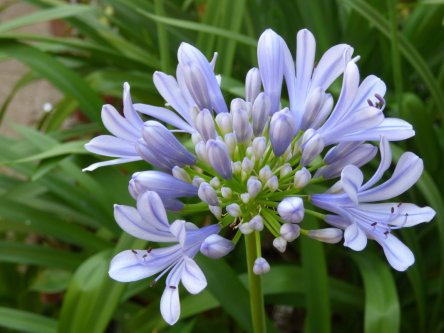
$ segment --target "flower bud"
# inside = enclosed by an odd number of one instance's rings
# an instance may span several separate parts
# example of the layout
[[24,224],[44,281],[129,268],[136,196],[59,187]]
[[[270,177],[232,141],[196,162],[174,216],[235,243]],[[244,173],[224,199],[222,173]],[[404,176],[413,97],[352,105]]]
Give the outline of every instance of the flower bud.
[[288,242],[289,242],[293,241],[299,237],[300,233],[300,228],[298,224],[289,223],[285,223],[281,226],[280,230],[280,234],[282,238]]
[[205,181],[204,179],[198,176],[195,176],[192,181],[192,185],[197,186],[195,187],[199,187],[201,183]]
[[255,260],[253,268],[253,272],[257,275],[262,275],[268,273],[270,270],[270,266],[269,264],[264,258],[260,257]]
[[195,122],[195,126],[202,138],[206,141],[217,138],[216,137],[216,132],[214,124],[213,116],[212,115],[208,109],[203,109],[197,114]]
[[208,160],[207,155],[206,145],[205,142],[201,141],[195,145],[195,151],[198,158],[199,159],[205,162],[209,161]]
[[206,144],[206,151],[209,164],[217,171],[222,178],[226,179],[230,179],[232,176],[231,162],[232,163],[230,155],[226,144],[220,141],[216,140],[209,140]]
[[210,97],[208,93],[207,83],[201,69],[197,64],[192,63],[190,64],[180,66],[183,70],[183,77],[186,85],[192,97],[197,104],[200,109],[208,108],[211,109],[211,102]]
[[248,71],[248,72],[246,76],[245,93],[246,101],[253,103],[260,92],[261,86],[261,80],[259,71],[257,68],[253,68]]
[[284,253],[286,249],[287,243],[282,237],[278,237],[273,240],[273,245],[279,252]]
[[232,196],[232,190],[230,188],[226,187],[222,187],[221,189],[221,193],[222,197],[226,199],[230,199]]
[[271,178],[273,175],[273,174],[271,170],[269,165],[265,165],[264,167],[260,169],[259,174],[259,179],[264,183],[266,183],[270,177]]
[[231,241],[224,238],[216,234],[212,234],[203,241],[200,248],[200,252],[206,256],[211,258],[216,259],[220,258],[226,255],[234,249],[234,245]]
[[253,230],[256,231],[262,231],[264,227],[263,220],[263,218],[259,215],[257,215],[253,217],[248,223]]
[[278,213],[286,223],[298,223],[302,221],[304,217],[304,208],[302,199],[298,197],[287,197],[279,203],[277,209]]
[[209,182],[212,187],[216,189],[217,188],[219,188],[221,184],[219,178],[215,177],[214,177],[209,181],[211,182]]
[[240,206],[237,204],[234,203],[227,206],[226,205],[226,210],[228,213],[230,215],[234,217],[240,217],[242,213],[241,210]]
[[253,132],[255,136],[259,136],[262,134],[266,124],[269,118],[271,110],[271,102],[268,96],[264,93],[260,93],[254,102],[252,108],[252,116]]
[[239,230],[242,234],[247,235],[252,233],[253,231],[253,229],[252,229],[250,224],[248,223],[241,223],[239,226]]
[[218,206],[219,202],[216,191],[212,188],[210,184],[206,182],[202,182],[199,187],[198,191],[198,195],[201,200],[212,206]]
[[264,187],[269,189],[273,192],[277,190],[279,188],[279,184],[277,176],[274,175],[270,178],[269,178]]
[[222,215],[222,208],[219,206],[213,206],[209,205],[209,209],[214,216],[218,219],[220,219]]
[[247,174],[251,173],[254,167],[254,164],[252,160],[246,157],[245,157],[242,162],[242,170]]
[[271,145],[272,145],[273,151],[276,156],[281,156],[285,152],[292,141],[296,129],[295,124],[295,120],[288,108],[287,108],[275,113],[272,117],[270,124],[270,128],[269,132]]
[[250,197],[249,193],[242,193],[240,196],[241,199],[244,204],[245,202],[245,204],[249,202],[251,197]]
[[310,181],[311,179],[311,175],[309,171],[304,167],[300,170],[299,170],[295,173],[294,180],[294,184],[295,188],[302,188],[306,186]]
[[176,178],[186,182],[191,183],[192,180],[190,175],[182,168],[178,166],[174,166],[172,170],[172,175]]
[[243,143],[241,142],[245,142],[249,141],[252,135],[252,130],[249,119],[248,112],[243,109],[235,109],[230,112],[232,112],[233,122],[233,129],[236,136],[237,141]]
[[227,146],[230,153],[232,155],[234,154],[237,146],[237,141],[236,137],[234,133],[226,133],[224,137],[224,141]]
[[250,196],[250,197],[254,198],[260,192],[262,188],[262,183],[255,177],[250,177],[247,182],[247,189]]
[[266,149],[266,138],[264,137],[257,137],[253,140],[252,147],[252,154],[255,156],[256,160],[260,160],[264,154]]
[[240,174],[242,170],[242,165],[240,161],[237,161],[232,163],[232,172],[235,174]]
[[292,168],[290,164],[289,163],[285,163],[282,167],[280,171],[280,177],[283,177],[287,175],[292,172],[293,169]]
[[327,243],[334,244],[340,242],[342,238],[343,234],[342,230],[341,230],[337,228],[325,228],[323,229],[309,230],[308,235],[308,237]]
[[225,112],[217,114],[215,120],[220,130],[224,135],[228,133],[232,132],[232,117],[230,113],[226,113]]
[[321,153],[325,145],[323,140],[321,136],[312,129],[308,129],[304,134],[302,138],[302,150],[301,165],[307,165]]

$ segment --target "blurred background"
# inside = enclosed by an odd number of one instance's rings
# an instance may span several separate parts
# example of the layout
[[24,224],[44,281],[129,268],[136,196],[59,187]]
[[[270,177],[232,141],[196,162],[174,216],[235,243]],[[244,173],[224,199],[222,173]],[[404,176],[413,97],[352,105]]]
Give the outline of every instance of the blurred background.
[[[296,32],[303,27],[312,30],[317,40],[317,57],[335,43],[347,43],[354,46],[362,78],[371,74],[381,77],[388,85],[386,115],[404,118],[414,125],[417,136],[393,147],[395,157],[409,149],[424,158],[425,171],[418,184],[399,200],[433,207],[438,214],[433,222],[395,233],[415,252],[416,264],[402,274],[391,269],[379,248],[372,243],[360,254],[338,245],[325,245],[304,238],[294,242],[284,255],[277,255],[266,236],[263,245],[265,256],[270,259],[272,270],[263,278],[269,332],[376,332],[444,332],[444,177],[442,173],[444,166],[444,0],[401,1],[395,0],[303,0],[283,1],[261,0],[117,0],[77,1],[43,0],[11,1],[1,0],[0,8],[0,332],[63,333],[138,332],[251,332],[245,261],[241,243],[225,260],[198,259],[210,285],[199,295],[183,294],[181,321],[169,328],[160,317],[159,306],[162,285],[151,287],[148,280],[127,284],[115,283],[106,275],[112,253],[148,245],[123,233],[113,220],[113,203],[135,205],[126,191],[131,172],[148,169],[145,162],[106,168],[83,174],[81,169],[98,160],[83,149],[84,142],[104,131],[100,119],[101,104],[110,103],[121,109],[122,82],[130,82],[133,101],[157,105],[165,104],[152,84],[152,72],[159,70],[175,75],[177,49],[182,40],[194,44],[210,59],[216,50],[219,54],[216,69],[222,76],[222,89],[227,100],[243,94],[243,82],[248,69],[257,65],[256,44],[258,36],[267,28],[272,28],[284,38],[295,56]],[[208,216],[186,215],[185,219],[201,224]],[[340,79],[330,89],[337,98],[341,84]],[[368,167],[369,175],[378,161]]]

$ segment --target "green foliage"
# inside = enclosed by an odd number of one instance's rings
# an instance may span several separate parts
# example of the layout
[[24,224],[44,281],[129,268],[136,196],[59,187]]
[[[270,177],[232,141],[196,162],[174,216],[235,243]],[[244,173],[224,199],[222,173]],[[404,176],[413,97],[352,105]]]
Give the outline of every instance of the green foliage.
[[[235,253],[223,261],[197,258],[210,283],[205,291],[197,295],[183,295],[181,321],[171,329],[161,318],[158,307],[162,286],[150,288],[147,280],[126,285],[112,281],[107,274],[109,259],[119,250],[146,245],[122,233],[113,218],[112,208],[115,203],[133,203],[126,190],[130,172],[146,169],[144,164],[102,169],[90,174],[80,172],[95,158],[84,153],[83,144],[102,129],[99,112],[103,103],[113,103],[120,109],[123,82],[130,82],[134,101],[160,105],[164,103],[152,84],[152,74],[156,69],[174,74],[177,48],[181,40],[195,44],[210,58],[216,50],[219,54],[216,72],[222,73],[222,87],[227,97],[243,93],[242,82],[249,68],[256,65],[256,40],[264,28],[274,28],[294,51],[296,30],[306,27],[314,32],[318,43],[318,56],[333,43],[349,42],[361,56],[359,64],[363,76],[373,73],[383,78],[388,85],[386,114],[402,117],[413,124],[417,135],[395,151],[398,157],[403,150],[417,151],[424,159],[426,171],[408,200],[433,207],[438,212],[435,222],[401,233],[401,237],[415,251],[417,263],[405,273],[397,273],[390,268],[377,248],[371,246],[362,253],[354,253],[340,246],[323,245],[309,239],[301,239],[300,247],[291,247],[283,258],[267,247],[271,240],[265,239],[264,251],[271,259],[272,269],[263,279],[269,331],[296,332],[444,332],[444,290],[444,178],[440,175],[444,165],[444,77],[443,0],[408,1],[356,0],[327,1],[183,0],[102,0],[73,5],[60,0],[28,0],[38,11],[0,24],[0,60],[17,59],[30,69],[17,83],[0,106],[0,123],[17,92],[36,79],[47,80],[64,95],[52,111],[43,116],[35,128],[14,127],[21,139],[0,137],[0,314],[1,332],[49,333],[54,332],[251,332],[246,270],[240,241]],[[68,36],[45,36],[14,31],[19,27],[56,19],[65,24]],[[62,124],[73,115],[82,115],[89,120],[66,130]],[[187,219],[193,213],[202,214],[197,204],[187,212]]]

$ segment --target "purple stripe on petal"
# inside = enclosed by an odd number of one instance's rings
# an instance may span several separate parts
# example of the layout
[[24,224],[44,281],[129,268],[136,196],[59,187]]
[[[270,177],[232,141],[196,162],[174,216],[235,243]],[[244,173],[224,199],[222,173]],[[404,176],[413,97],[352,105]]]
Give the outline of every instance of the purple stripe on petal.
[[360,169],[353,165],[347,165],[341,173],[341,179],[342,187],[345,192],[355,204],[358,204],[358,191],[362,184],[363,180],[363,175]]
[[206,144],[206,150],[208,161],[213,168],[225,179],[231,179],[232,175],[231,160],[227,145],[223,142],[216,140],[209,140]]
[[296,98],[301,101],[305,100],[308,92],[309,85],[311,81],[311,75],[312,77],[316,50],[316,43],[315,39],[313,35],[310,31],[306,29],[301,29],[297,34],[296,64]]
[[141,195],[137,199],[137,208],[143,219],[147,221],[150,225],[157,229],[165,232],[169,232],[170,225],[162,202],[160,196],[155,192],[151,191],[147,191]]
[[178,285],[185,265],[183,261],[175,266],[169,274],[166,281],[166,287],[162,295],[160,302],[160,306],[161,314],[163,318],[168,324],[173,325],[177,322],[180,316],[180,305]]

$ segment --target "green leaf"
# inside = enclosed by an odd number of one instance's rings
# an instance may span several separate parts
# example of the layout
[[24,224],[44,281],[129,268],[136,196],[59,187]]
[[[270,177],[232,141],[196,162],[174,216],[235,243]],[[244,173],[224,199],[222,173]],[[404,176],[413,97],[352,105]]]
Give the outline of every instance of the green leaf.
[[8,329],[12,329],[20,332],[33,333],[55,333],[56,331],[57,322],[53,319],[48,318],[43,316],[28,312],[20,310],[9,308],[4,307],[0,307],[0,326]]
[[[326,333],[331,331],[330,306],[329,300],[326,296],[329,292],[328,278],[326,260],[323,246],[324,244],[306,237],[301,237],[301,254],[304,277],[306,289],[306,304],[307,314],[305,322],[304,332],[308,332],[319,333],[324,332]],[[312,216],[306,216],[304,220],[304,226],[310,229],[314,229],[318,227],[317,222]]]
[[352,257],[357,264],[363,279],[365,294],[365,304],[364,313],[365,317],[364,328],[364,333],[382,333],[380,332],[394,333],[399,332],[400,324],[400,306],[395,282],[390,270],[390,266],[384,261],[370,252],[366,251],[366,253],[353,253]]
[[72,274],[66,271],[62,270],[50,269],[46,269],[48,270],[41,271],[31,285],[29,290],[36,291],[42,293],[46,293],[50,294],[55,293],[59,293],[63,291],[68,287]]
[[62,5],[53,8],[42,10],[23,16],[21,16],[15,19],[4,22],[0,25],[0,33],[28,25],[57,19],[61,19],[73,16],[81,15],[94,10],[94,7],[90,6],[82,5]]
[[123,234],[120,239],[115,251],[111,250],[106,250],[98,253],[91,257],[83,263],[75,273],[72,279],[63,302],[59,321],[58,332],[63,333],[76,333],[80,332],[97,333],[103,333],[112,317],[117,306],[119,304],[127,284],[114,281],[107,275],[112,254],[124,249],[144,247],[145,241],[135,240],[130,236]]
[[53,57],[43,52],[32,46],[23,44],[17,42],[5,40],[0,40],[0,47],[1,53],[5,53],[9,56],[18,60],[26,65],[53,84],[57,88],[64,93],[73,97],[78,101],[81,108],[84,113],[93,120],[100,121],[100,113],[102,102],[100,98],[88,85],[79,74],[70,69]]
[[56,249],[48,247],[5,241],[0,241],[0,262],[8,262],[16,264],[35,265],[62,269],[67,270],[73,270],[81,264],[85,257],[84,255],[71,252],[64,250]]

